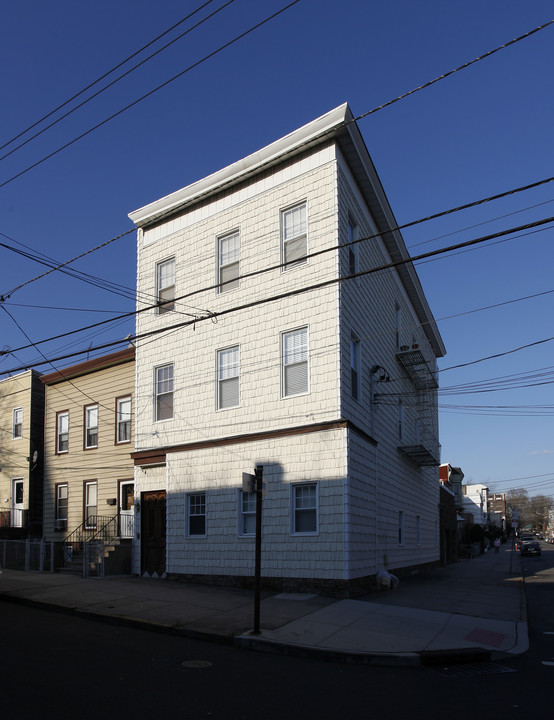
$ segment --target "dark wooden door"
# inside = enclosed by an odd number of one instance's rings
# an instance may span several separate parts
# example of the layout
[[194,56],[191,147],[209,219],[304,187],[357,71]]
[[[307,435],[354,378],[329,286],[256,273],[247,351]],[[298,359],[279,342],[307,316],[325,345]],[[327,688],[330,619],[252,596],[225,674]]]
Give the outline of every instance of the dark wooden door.
[[141,502],[141,574],[146,573],[152,576],[155,572],[159,576],[163,575],[166,569],[166,490],[161,490],[142,493]]

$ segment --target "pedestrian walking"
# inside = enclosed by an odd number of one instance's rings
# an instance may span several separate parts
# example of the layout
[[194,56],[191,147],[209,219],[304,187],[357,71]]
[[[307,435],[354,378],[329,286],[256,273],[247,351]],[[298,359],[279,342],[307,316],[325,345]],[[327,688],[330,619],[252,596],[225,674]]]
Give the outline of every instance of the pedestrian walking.
[[500,538],[496,538],[494,541],[494,550],[495,554],[499,553],[500,544]]

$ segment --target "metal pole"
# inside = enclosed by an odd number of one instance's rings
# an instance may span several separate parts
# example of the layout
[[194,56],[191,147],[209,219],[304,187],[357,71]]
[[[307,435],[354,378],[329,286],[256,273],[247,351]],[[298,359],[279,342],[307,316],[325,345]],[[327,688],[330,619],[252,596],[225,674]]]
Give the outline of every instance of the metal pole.
[[254,628],[252,634],[260,634],[260,603],[261,569],[261,542],[262,538],[261,534],[262,524],[262,502],[263,480],[263,466],[257,465],[255,469],[256,515],[255,561],[254,588]]

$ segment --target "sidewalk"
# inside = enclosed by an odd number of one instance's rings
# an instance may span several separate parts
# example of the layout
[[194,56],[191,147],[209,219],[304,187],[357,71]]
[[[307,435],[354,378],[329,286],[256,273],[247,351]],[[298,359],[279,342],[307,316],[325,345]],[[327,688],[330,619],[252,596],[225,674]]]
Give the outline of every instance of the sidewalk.
[[316,595],[263,592],[261,606],[261,634],[256,636],[250,634],[253,622],[253,591],[124,576],[104,579],[85,579],[64,574],[35,573],[7,570],[0,576],[0,600],[20,602],[114,622],[267,651],[316,656],[334,660],[375,664],[415,665],[476,659],[500,659],[525,652],[528,647],[526,615],[519,555],[502,546],[499,555],[490,552],[472,560],[466,560],[403,580],[396,590],[375,592],[355,600],[337,600]]

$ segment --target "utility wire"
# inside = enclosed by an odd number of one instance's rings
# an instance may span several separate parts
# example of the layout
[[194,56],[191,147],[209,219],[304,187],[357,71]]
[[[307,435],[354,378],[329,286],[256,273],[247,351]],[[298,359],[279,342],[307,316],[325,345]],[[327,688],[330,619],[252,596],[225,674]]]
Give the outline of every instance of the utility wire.
[[218,54],[240,40],[261,27],[300,2],[300,0],[295,0],[279,10],[235,37],[218,48],[186,68],[155,88],[119,110],[79,135],[10,178],[0,184],[0,189],[41,164],[101,127],[176,80]]
[[[175,38],[119,76],[112,81],[65,113],[39,131],[31,136],[11,150],[0,157],[0,161],[2,161],[73,113],[143,65],[181,38],[188,34],[221,11],[236,0],[227,0],[226,3]],[[189,18],[205,6],[201,6],[180,23]],[[85,88],[88,89],[99,81],[99,80]],[[103,76],[104,77],[114,71],[113,70]],[[130,57],[134,57],[139,51]],[[62,107],[71,101],[67,101]],[[214,0],[209,0],[207,4]],[[73,98],[81,94],[84,90]],[[116,67],[120,67],[122,63]]]
[[[246,303],[198,317],[193,320],[186,321],[146,332],[77,352],[54,358],[53,361],[64,360],[93,350],[98,351],[124,343],[158,335],[180,328],[193,326],[208,319],[214,321],[229,314],[289,298],[356,278],[408,264],[428,257],[441,255],[465,247],[473,246],[492,239],[532,227],[537,227],[554,221],[554,217],[550,217],[535,222],[468,241],[411,257],[391,262],[350,275],[331,279]],[[516,349],[480,360],[476,362],[497,357],[553,340],[552,337]],[[60,337],[53,338],[37,341],[33,346]],[[26,346],[10,352],[17,352],[31,346]],[[0,351],[0,355],[6,355],[7,351]],[[104,324],[112,319],[97,324]],[[11,369],[5,373],[16,371]],[[24,369],[20,367],[17,371]]]
[[79,91],[64,102],[49,112],[12,138],[0,146],[1,151],[60,110],[79,97],[127,63],[170,32],[189,19],[209,4],[215,0],[208,0],[195,10],[173,25],[135,52]]

